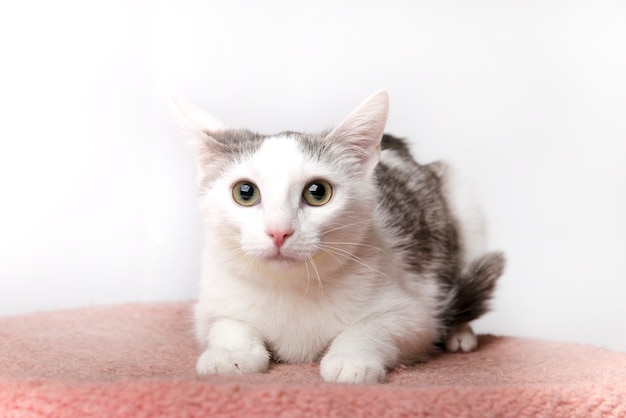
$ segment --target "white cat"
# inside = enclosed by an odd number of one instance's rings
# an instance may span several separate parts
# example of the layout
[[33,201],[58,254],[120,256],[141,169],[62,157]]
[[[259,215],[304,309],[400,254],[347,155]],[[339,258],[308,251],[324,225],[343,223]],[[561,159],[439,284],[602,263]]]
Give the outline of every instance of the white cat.
[[199,200],[206,236],[199,298],[195,308],[196,336],[205,349],[197,361],[197,371],[201,374],[261,373],[267,371],[271,360],[290,363],[319,361],[322,379],[329,382],[370,383],[383,381],[389,368],[426,359],[437,345],[445,345],[449,351],[470,351],[476,348],[476,338],[468,323],[485,312],[496,281],[504,269],[504,256],[500,253],[485,253],[482,220],[465,191],[458,191],[448,168],[442,163],[419,165],[411,156],[404,141],[383,133],[388,111],[388,95],[383,90],[370,97],[334,130],[313,134],[286,132],[266,136],[239,129],[234,129],[180,100],[175,101],[184,133],[199,142]]

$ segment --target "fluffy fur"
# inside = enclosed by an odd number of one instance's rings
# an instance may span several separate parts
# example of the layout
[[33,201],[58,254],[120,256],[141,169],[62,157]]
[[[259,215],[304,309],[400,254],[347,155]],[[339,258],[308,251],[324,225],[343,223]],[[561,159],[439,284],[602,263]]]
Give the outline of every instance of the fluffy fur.
[[[370,383],[384,380],[388,368],[425,359],[436,345],[443,345],[450,351],[472,351],[477,340],[468,323],[487,311],[487,303],[505,264],[501,253],[486,253],[482,218],[467,193],[447,166],[440,162],[426,165],[416,163],[403,140],[384,134],[389,98],[384,90],[371,96],[335,129],[317,134],[289,132],[266,136],[231,128],[178,99],[175,104],[185,133],[199,142],[199,199],[206,231],[202,278],[195,313],[196,336],[205,349],[197,363],[197,373],[221,374],[266,372],[270,359],[283,362],[320,361],[322,379],[333,382]],[[324,205],[310,205],[303,196],[311,182],[326,181],[332,189],[332,196]],[[256,187],[259,199],[249,206],[236,202],[233,191],[242,180]]]

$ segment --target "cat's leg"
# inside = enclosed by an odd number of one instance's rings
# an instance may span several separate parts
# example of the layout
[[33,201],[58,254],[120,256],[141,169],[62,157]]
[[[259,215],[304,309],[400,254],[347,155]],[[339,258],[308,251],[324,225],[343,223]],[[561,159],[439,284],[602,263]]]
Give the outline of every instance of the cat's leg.
[[349,383],[376,383],[384,380],[386,376],[386,368],[385,353],[380,352],[381,350],[374,347],[366,348],[372,343],[367,341],[361,336],[352,330],[348,330],[339,335],[332,343],[328,351],[321,361],[320,366],[320,372],[323,379],[328,382]]
[[474,351],[477,347],[477,338],[469,323],[465,323],[451,328],[447,337],[445,344],[446,350],[449,352],[469,352]]
[[[399,366],[401,358],[411,358],[415,360],[426,357],[435,331],[416,334],[414,329],[409,327],[402,329],[393,327],[400,321],[374,321],[349,328],[334,339],[320,363],[320,372],[323,379],[328,382],[349,383],[376,383],[386,380],[387,370]],[[411,336],[410,340],[405,336]]]
[[199,374],[228,374],[251,373],[261,373],[268,370],[270,356],[260,334],[250,326],[238,320],[223,318],[213,322],[208,335],[208,348],[202,353],[197,362],[196,369]]

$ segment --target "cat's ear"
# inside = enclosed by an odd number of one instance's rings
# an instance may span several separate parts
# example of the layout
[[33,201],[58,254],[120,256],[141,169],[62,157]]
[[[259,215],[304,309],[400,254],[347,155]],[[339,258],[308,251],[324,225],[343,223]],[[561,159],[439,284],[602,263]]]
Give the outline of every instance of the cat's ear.
[[202,173],[204,164],[208,162],[215,153],[219,151],[223,144],[215,139],[216,134],[231,129],[223,122],[191,104],[175,96],[170,101],[172,111],[181,130],[182,135],[192,142],[191,143],[198,146],[199,168],[199,172]]
[[212,134],[230,129],[225,123],[207,113],[202,110],[178,97],[173,96],[170,101],[172,110],[183,135],[192,140],[205,140]]
[[380,155],[380,142],[383,136],[388,113],[389,104],[388,93],[384,89],[375,93],[363,102],[338,126],[334,129],[326,136],[325,140],[332,142],[334,146],[345,146],[357,156],[357,160],[361,167],[370,175],[378,162]]

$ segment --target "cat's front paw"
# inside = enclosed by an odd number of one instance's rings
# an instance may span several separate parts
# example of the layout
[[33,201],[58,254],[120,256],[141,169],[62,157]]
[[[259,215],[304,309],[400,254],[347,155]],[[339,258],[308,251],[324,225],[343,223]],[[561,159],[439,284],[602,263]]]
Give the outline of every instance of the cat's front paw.
[[322,377],[326,382],[347,383],[353,384],[364,383],[377,383],[385,380],[386,374],[386,368],[381,362],[374,358],[354,356],[349,357],[347,356],[330,354],[325,356],[322,360],[320,366],[320,372]]
[[269,366],[269,353],[264,349],[255,350],[253,351],[241,349],[232,350],[223,348],[209,348],[202,353],[197,362],[196,367],[197,374],[239,374],[262,373],[267,371]]

